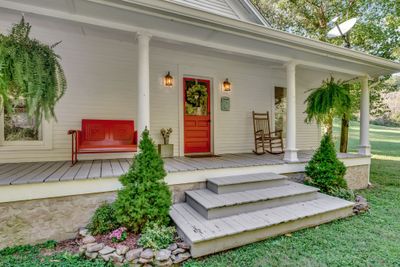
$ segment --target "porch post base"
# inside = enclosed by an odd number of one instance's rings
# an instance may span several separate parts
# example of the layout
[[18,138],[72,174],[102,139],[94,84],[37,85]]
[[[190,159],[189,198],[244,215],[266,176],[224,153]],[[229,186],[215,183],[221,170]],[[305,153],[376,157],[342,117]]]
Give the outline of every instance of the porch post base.
[[298,162],[299,160],[297,155],[298,149],[285,149],[284,157],[284,161],[289,162]]
[[358,153],[362,155],[369,156],[371,155],[371,147],[370,145],[366,145],[364,146],[359,146],[359,148]]

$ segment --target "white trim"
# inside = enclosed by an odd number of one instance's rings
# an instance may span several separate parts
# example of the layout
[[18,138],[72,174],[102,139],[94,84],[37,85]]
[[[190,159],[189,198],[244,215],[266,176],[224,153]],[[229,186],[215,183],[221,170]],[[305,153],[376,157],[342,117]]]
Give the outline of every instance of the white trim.
[[[110,192],[114,192],[122,187],[117,177],[111,177],[109,178],[91,179],[72,181],[66,181],[42,183],[14,185],[0,186],[0,203],[28,200],[49,198],[88,194]],[[168,185],[176,185],[190,183],[205,182],[207,178],[211,177],[226,176],[233,175],[265,172],[286,173],[295,173],[304,171],[306,163],[291,163],[287,164],[282,164],[248,167],[201,170],[172,173],[168,173],[165,180]],[[371,157],[361,157],[357,158],[348,158],[340,159],[347,167],[365,165],[370,165],[371,161]]]
[[31,184],[12,185],[6,186],[0,186],[0,203],[28,200],[49,198],[58,197],[77,195],[96,193],[111,192],[116,191],[122,187],[118,179],[119,178],[103,178],[99,179],[91,179],[75,181],[68,181],[54,182]]

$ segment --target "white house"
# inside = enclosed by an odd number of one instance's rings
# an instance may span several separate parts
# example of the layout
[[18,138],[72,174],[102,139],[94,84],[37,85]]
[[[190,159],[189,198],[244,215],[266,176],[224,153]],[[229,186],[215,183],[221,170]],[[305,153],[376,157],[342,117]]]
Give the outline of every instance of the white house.
[[[76,228],[85,224],[96,206],[104,200],[112,200],[119,185],[118,176],[127,170],[132,153],[100,153],[79,155],[79,162],[71,167],[71,136],[67,135],[68,130],[81,128],[82,119],[115,120],[133,120],[135,129],[140,133],[146,126],[157,143],[162,143],[160,129],[172,127],[173,131],[170,141],[174,146],[174,158],[165,160],[168,175],[166,180],[174,191],[176,203],[184,200],[183,190],[203,188],[207,178],[270,172],[299,176],[311,154],[310,150],[318,146],[322,132],[317,125],[304,123],[305,100],[308,89],[319,86],[324,79],[333,76],[344,79],[360,79],[362,83],[360,146],[359,153],[338,155],[348,167],[347,177],[350,187],[361,188],[368,186],[370,158],[370,147],[368,137],[369,111],[368,79],[400,71],[400,64],[359,52],[272,29],[249,0],[51,0],[0,0],[0,31],[4,33],[23,16],[32,24],[32,36],[48,44],[63,41],[55,50],[61,56],[68,83],[68,90],[56,107],[57,121],[44,122],[35,140],[9,140],[5,131],[6,119],[3,115],[0,121],[0,180],[0,246],[54,239],[64,239],[72,236]],[[270,112],[272,128],[281,128],[284,117],[285,151],[283,155],[252,155],[254,141],[252,111]],[[202,121],[185,123],[194,112],[186,109],[188,82],[197,80],[207,86],[207,112],[201,114]],[[197,153],[221,156],[213,158],[188,158],[183,156]],[[172,85],[165,87],[164,78],[169,72],[172,77]],[[33,225],[29,222],[34,215],[40,223]],[[227,78],[230,84],[229,92],[223,86]],[[45,234],[44,227],[52,230]]]

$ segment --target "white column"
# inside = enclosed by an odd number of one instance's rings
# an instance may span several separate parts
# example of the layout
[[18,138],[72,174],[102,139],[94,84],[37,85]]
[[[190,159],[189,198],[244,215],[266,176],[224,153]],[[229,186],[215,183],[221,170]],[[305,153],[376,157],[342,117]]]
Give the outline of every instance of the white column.
[[151,37],[151,35],[147,33],[137,33],[138,45],[138,80],[137,113],[137,129],[139,138],[146,126],[148,130],[150,126],[150,89],[149,50],[149,44]]
[[360,139],[359,154],[366,155],[371,155],[371,149],[369,141],[369,98],[368,77],[366,76],[362,77],[361,78],[361,93],[360,120]]
[[284,156],[284,160],[290,162],[294,162],[298,161],[297,151],[296,146],[296,64],[293,62],[288,62],[286,66],[287,86],[287,117],[286,122],[287,120],[286,133],[286,147]]

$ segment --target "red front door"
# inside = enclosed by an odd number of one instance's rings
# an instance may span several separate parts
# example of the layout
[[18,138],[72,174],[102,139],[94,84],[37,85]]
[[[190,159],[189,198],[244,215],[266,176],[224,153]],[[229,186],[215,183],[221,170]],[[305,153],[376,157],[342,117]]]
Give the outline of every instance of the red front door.
[[210,80],[206,80],[190,78],[184,78],[183,81],[184,107],[184,150],[185,154],[198,153],[211,153],[210,130]]

